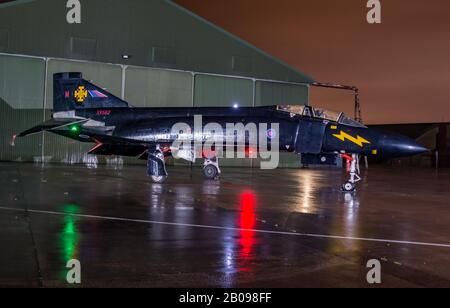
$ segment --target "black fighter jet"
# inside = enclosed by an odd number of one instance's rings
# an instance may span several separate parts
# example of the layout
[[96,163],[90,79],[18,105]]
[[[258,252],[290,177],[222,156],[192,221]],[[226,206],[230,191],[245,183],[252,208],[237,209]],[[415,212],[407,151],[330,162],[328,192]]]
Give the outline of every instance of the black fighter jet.
[[[19,138],[32,134],[47,131],[83,142],[95,143],[89,154],[131,156],[148,161],[147,172],[154,182],[161,183],[167,179],[168,174],[165,167],[165,158],[177,151],[177,157],[191,161],[200,158],[204,159],[204,176],[209,179],[217,178],[220,173],[218,161],[218,142],[211,147],[209,153],[195,149],[195,143],[205,144],[211,136],[211,131],[205,129],[209,123],[215,123],[225,127],[230,123],[240,124],[248,129],[249,124],[266,128],[262,134],[260,129],[257,138],[251,138],[246,130],[243,134],[243,147],[248,155],[253,154],[264,140],[268,143],[267,150],[276,150],[317,157],[323,163],[330,155],[345,158],[349,164],[350,179],[341,187],[345,191],[354,191],[356,183],[360,180],[358,163],[360,155],[388,158],[412,156],[429,151],[412,140],[402,136],[375,131],[339,112],[315,109],[310,106],[298,106],[286,105],[262,107],[202,107],[180,108],[135,108],[128,103],[83,78],[81,73],[67,72],[54,74],[54,105],[52,119],[21,133]],[[239,148],[239,131],[231,134],[233,151]],[[195,128],[195,116],[202,116],[201,128]],[[173,130],[177,123],[185,123],[186,130]],[[182,148],[175,146],[182,138],[186,138]],[[224,145],[229,148],[230,143]]]

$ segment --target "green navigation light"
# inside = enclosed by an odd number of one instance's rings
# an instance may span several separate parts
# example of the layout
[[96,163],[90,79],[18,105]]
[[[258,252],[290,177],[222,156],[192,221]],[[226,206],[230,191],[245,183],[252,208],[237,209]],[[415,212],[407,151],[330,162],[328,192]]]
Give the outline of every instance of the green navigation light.
[[80,131],[80,127],[77,125],[71,125],[69,128],[70,131],[74,133],[79,133]]

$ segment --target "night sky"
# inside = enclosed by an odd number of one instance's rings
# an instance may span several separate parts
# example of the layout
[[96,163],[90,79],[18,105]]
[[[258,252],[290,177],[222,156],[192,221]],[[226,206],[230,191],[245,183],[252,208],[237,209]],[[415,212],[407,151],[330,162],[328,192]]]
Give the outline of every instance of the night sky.
[[[332,82],[355,85],[361,89],[364,122],[368,124],[450,122],[450,0],[419,1],[415,0],[382,0],[382,25],[369,25],[366,20],[366,0],[231,0],[175,0],[180,4],[221,27],[322,82]],[[311,101],[313,105],[352,113],[353,101],[352,95],[330,90],[312,90]]]

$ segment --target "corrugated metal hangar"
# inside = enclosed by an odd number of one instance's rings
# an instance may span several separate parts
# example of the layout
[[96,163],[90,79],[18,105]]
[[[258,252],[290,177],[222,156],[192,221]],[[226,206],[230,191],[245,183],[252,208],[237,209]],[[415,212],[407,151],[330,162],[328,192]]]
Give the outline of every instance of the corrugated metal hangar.
[[[40,1],[17,1],[0,5],[0,18],[0,127],[3,136],[0,147],[0,160],[61,162],[65,163],[116,162],[118,158],[98,158],[85,154],[90,145],[77,143],[58,136],[38,134],[11,147],[11,136],[51,116],[52,96],[52,77],[55,72],[68,71],[81,71],[85,77],[138,107],[227,106],[258,106],[282,104],[307,104],[309,86],[313,79],[170,1],[156,0],[110,1],[90,0],[83,3],[82,24],[70,25],[65,21],[67,11],[66,2],[57,0]],[[287,156],[282,158],[281,166],[298,166],[298,159]],[[225,165],[251,165],[250,159],[223,161]],[[120,159],[120,162],[138,162],[133,159]]]

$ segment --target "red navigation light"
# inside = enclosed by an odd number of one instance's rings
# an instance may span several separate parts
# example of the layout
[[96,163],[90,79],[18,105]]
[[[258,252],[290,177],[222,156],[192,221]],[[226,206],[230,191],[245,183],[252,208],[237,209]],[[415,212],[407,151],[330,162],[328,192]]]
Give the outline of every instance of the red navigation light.
[[245,153],[247,157],[251,157],[253,155],[257,153],[257,150],[251,147],[246,147],[245,149]]

